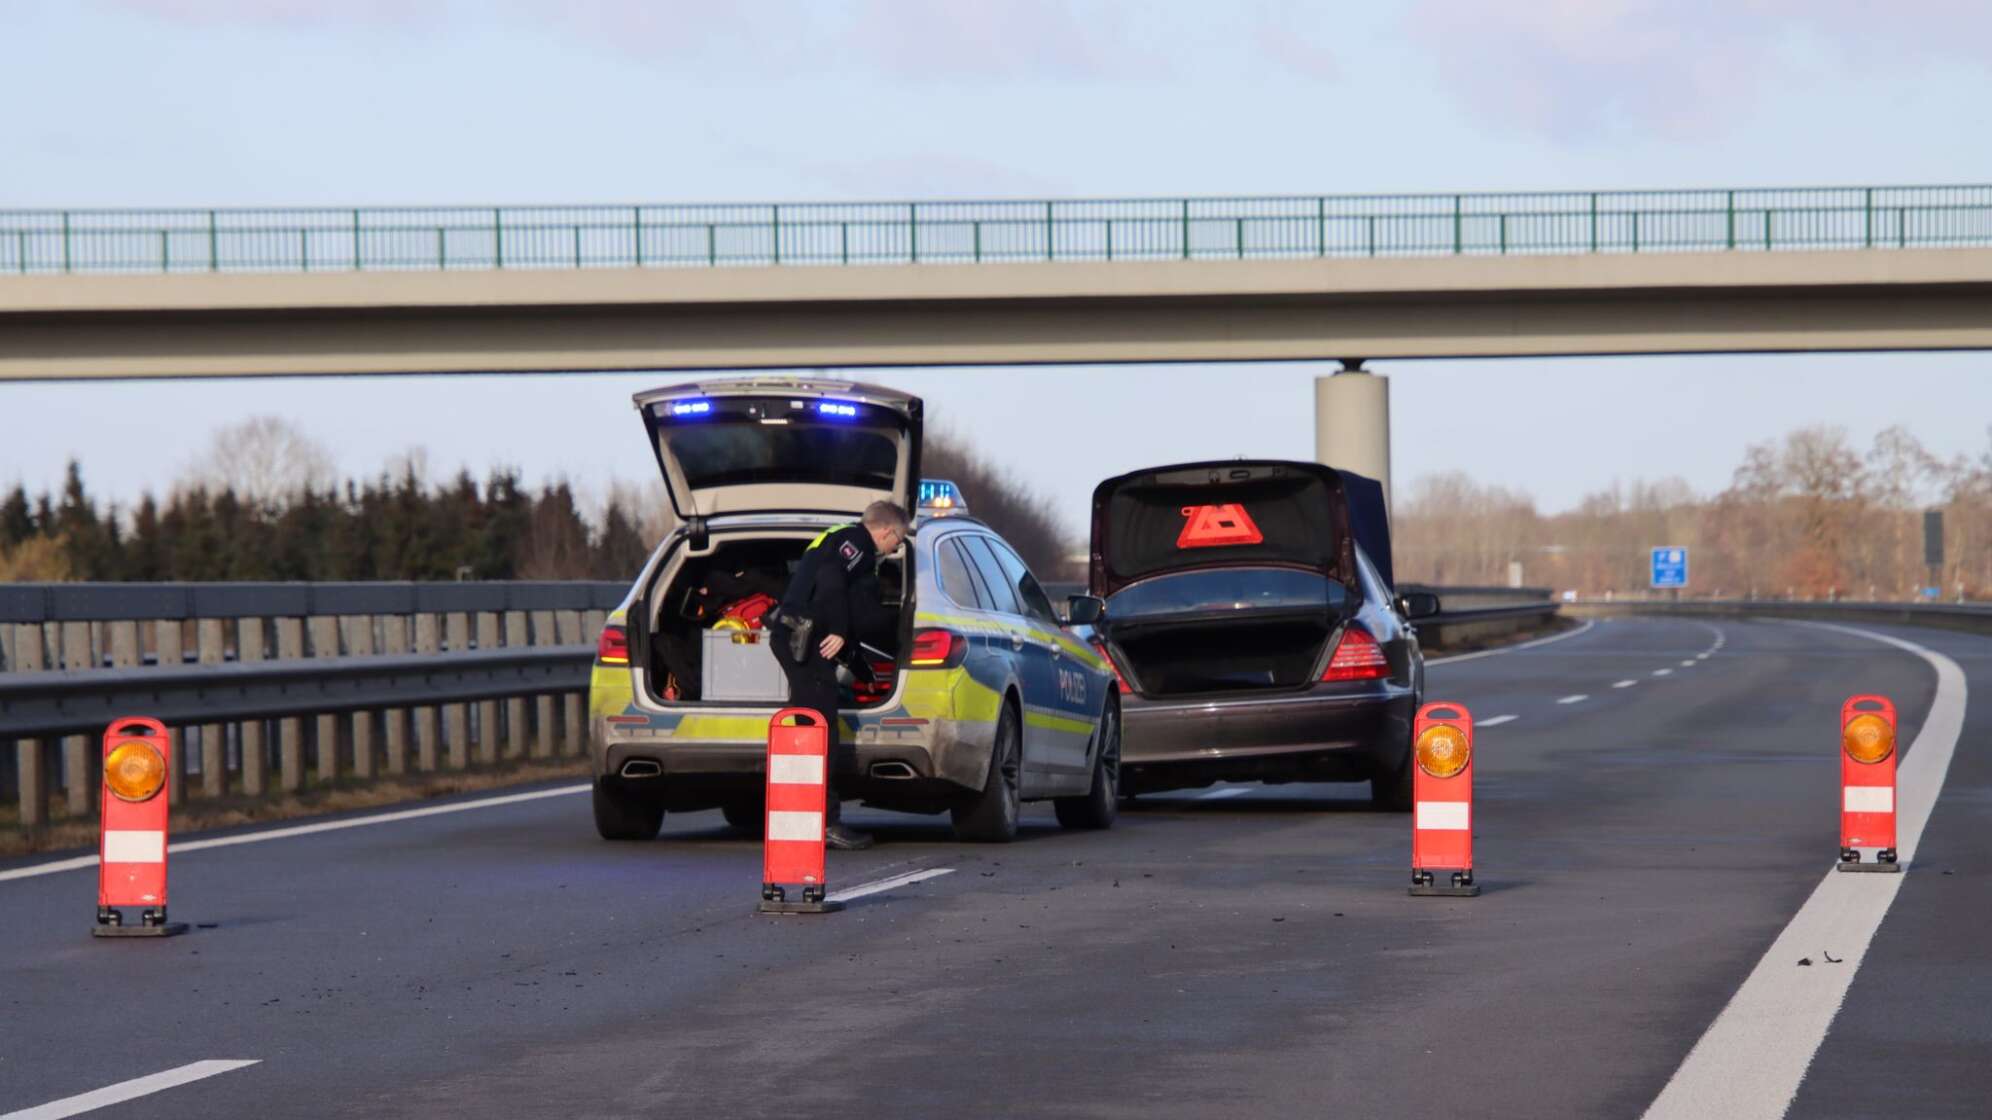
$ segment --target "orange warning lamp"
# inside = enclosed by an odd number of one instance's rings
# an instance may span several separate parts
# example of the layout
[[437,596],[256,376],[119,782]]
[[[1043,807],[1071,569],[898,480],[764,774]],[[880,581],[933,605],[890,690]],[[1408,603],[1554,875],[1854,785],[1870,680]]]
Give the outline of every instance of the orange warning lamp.
[[1436,778],[1450,778],[1459,773],[1470,761],[1471,749],[1467,736],[1457,727],[1451,724],[1435,723],[1430,725],[1418,736],[1415,749],[1417,764],[1422,771]]
[[1856,761],[1866,764],[1878,763],[1889,757],[1895,746],[1895,733],[1892,725],[1877,713],[1863,713],[1853,717],[1843,728],[1843,746],[1846,754]]
[[164,785],[166,777],[165,762],[156,749],[146,741],[133,739],[117,744],[107,757],[104,765],[106,786],[115,797],[128,802],[142,802],[156,795]]

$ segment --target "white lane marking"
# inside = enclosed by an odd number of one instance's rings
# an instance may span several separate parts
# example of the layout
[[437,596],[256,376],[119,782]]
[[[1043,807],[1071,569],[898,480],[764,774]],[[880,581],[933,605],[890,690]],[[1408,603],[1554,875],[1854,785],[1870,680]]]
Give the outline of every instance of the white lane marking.
[[1558,699],[1556,703],[1560,705],[1568,705],[1578,703],[1588,699],[1588,694],[1575,694]]
[[845,901],[940,877],[953,872],[954,868],[932,868],[918,871],[903,873],[838,891],[831,892],[826,896],[828,901]]
[[1426,660],[1425,665],[1430,666],[1454,663],[1515,652],[1538,647],[1581,635],[1592,629],[1596,624],[1596,620],[1587,620],[1582,626],[1570,631],[1527,642],[1501,648]]
[[1504,714],[1479,720],[1475,722],[1475,727],[1491,727],[1514,721],[1519,717],[1513,714]]
[[206,1060],[196,1062],[37,1106],[0,1115],[0,1120],[58,1120],[132,1100],[223,1073],[258,1064],[260,1060]]
[[1611,686],[1615,689],[1621,689],[1634,686],[1639,682],[1635,679],[1625,679],[1616,682]]
[[[175,854],[246,844],[495,807],[590,791],[589,783],[556,788],[327,822],[280,828],[230,836],[169,844],[168,851]],[[95,867],[99,858],[95,854],[0,871],[0,882]]]
[[[1920,645],[1880,633],[1825,623],[1804,623],[1889,644],[1918,655],[1936,670],[1937,690],[1920,732],[1897,771],[1903,809],[1898,814],[1898,851],[1905,875],[1844,875],[1829,871],[1682,1063],[1645,1115],[1648,1120],[1721,1116],[1728,1120],[1773,1120],[1783,1117],[1842,1003],[1874,935],[1909,874],[1921,833],[1941,792],[1963,723],[1967,698],[1966,676],[1954,660]],[[1796,961],[1830,949],[1845,961],[1800,969]]]
[[1661,668],[1653,671],[1652,675],[1656,677],[1662,677],[1672,674],[1672,668]]
[[1424,830],[1469,831],[1470,827],[1470,811],[1468,801],[1419,801],[1415,807],[1415,829]]
[[1680,662],[1680,667],[1695,667],[1698,662],[1694,659],[1685,659]]
[[1228,798],[1243,795],[1249,792],[1249,787],[1226,787],[1202,793],[1196,796],[1195,800],[1210,800]]

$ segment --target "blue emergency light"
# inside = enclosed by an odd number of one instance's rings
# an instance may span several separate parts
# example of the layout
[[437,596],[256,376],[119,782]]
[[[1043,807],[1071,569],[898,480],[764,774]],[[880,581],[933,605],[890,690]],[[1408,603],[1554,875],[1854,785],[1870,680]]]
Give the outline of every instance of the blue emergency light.
[[955,483],[949,480],[937,479],[921,479],[918,490],[918,508],[935,516],[966,513],[968,508]]
[[818,402],[817,409],[818,413],[825,416],[844,419],[855,419],[858,415],[858,407],[854,404],[826,400]]
[[675,402],[671,404],[671,414],[675,417],[683,418],[709,415],[712,410],[712,401],[704,399]]

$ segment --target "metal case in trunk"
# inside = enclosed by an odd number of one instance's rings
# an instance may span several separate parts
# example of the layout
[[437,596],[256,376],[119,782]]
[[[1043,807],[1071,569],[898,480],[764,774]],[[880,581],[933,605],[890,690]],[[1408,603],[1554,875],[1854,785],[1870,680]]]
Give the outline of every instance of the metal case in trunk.
[[709,701],[740,701],[783,704],[788,698],[787,681],[769,645],[767,632],[757,630],[710,629],[702,632],[702,698]]

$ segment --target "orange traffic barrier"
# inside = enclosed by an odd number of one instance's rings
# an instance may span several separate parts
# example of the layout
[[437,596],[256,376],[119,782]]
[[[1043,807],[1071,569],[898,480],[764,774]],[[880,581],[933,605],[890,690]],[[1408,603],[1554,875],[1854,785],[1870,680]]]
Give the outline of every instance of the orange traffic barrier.
[[[813,709],[789,708],[779,711],[770,719],[767,751],[763,880],[760,913],[820,913],[843,909],[843,903],[826,900],[824,825],[829,732]],[[787,900],[787,887],[800,885],[800,901]]]
[[[1897,768],[1896,749],[1897,714],[1890,699],[1877,695],[1855,695],[1844,702],[1841,713],[1841,810],[1840,871],[1865,872],[1900,872],[1896,849]],[[1862,862],[1862,849],[1876,850],[1873,862]]]
[[[161,937],[185,932],[186,924],[167,922],[167,854],[171,735],[161,722],[147,717],[127,717],[112,721],[102,738],[103,766],[100,824],[100,867],[98,909],[93,935],[101,937]],[[138,925],[125,925],[122,907],[142,907]]]
[[[1413,827],[1411,896],[1471,897],[1481,893],[1474,881],[1472,857],[1472,718],[1465,706],[1449,702],[1426,703],[1416,714],[1413,731]],[[1445,884],[1435,881],[1436,872],[1451,872]]]

